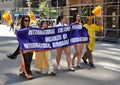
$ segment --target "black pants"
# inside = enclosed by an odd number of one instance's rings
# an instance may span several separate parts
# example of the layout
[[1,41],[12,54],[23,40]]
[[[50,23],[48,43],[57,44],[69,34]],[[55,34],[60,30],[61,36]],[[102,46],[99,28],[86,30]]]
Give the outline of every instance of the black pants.
[[31,69],[31,65],[32,57],[33,53],[25,53],[24,55],[23,53],[23,57],[25,66],[26,71],[28,74],[32,74]]
[[19,44],[17,48],[13,54],[14,56],[18,56],[16,55],[20,54],[20,47]]

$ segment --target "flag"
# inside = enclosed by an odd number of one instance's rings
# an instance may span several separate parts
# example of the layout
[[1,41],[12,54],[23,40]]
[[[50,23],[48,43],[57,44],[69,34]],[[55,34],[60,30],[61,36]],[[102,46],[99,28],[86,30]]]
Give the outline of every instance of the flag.
[[2,14],[2,18],[5,19],[5,20],[10,26],[12,23],[12,19],[9,12],[5,12],[7,13]]
[[32,23],[33,22],[37,22],[36,18],[33,12],[31,10],[28,14],[30,18],[30,22]]
[[92,13],[98,17],[101,17],[101,13],[102,7],[101,6],[97,6],[97,7],[94,8],[96,9],[93,9]]

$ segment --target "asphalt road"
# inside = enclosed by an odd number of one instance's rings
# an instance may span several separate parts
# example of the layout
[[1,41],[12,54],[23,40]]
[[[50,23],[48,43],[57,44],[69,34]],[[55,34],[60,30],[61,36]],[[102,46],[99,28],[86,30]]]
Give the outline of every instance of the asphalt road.
[[[64,70],[58,71],[56,70],[57,75],[55,76],[51,76],[43,74],[36,73],[34,70],[34,60],[32,63],[32,69],[34,77],[35,78],[31,80],[27,80],[19,76],[19,68],[21,63],[20,58],[20,56],[17,57],[17,59],[13,60],[7,58],[6,55],[6,54],[11,53],[15,50],[17,46],[17,42],[16,38],[13,33],[11,35],[13,36],[9,36],[9,32],[7,35],[3,35],[4,34],[1,30],[0,33],[1,35],[1,31],[3,36],[0,35],[0,85],[120,85],[120,45],[119,45],[112,43],[100,42],[96,42],[95,50],[93,53],[94,58],[95,68],[91,68],[87,65],[82,62],[84,61],[81,61],[81,65],[85,67],[85,69],[76,69],[76,71],[74,72],[69,72],[67,69],[66,56],[65,58],[64,51],[61,58],[61,65],[63,69]],[[52,50],[52,60],[54,64],[54,67],[56,67],[55,57],[56,53],[56,51],[54,50]],[[74,50],[73,46],[72,48],[71,46],[71,56],[73,56]],[[83,53],[85,50],[84,48],[84,50]]]

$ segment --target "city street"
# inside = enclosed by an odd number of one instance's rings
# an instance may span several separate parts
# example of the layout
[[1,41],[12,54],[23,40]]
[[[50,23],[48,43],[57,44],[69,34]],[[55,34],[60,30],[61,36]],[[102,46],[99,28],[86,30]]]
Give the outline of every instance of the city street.
[[[102,42],[97,41],[95,47],[95,51],[93,52],[95,68],[90,68],[88,65],[84,64],[82,60],[81,61],[81,65],[85,67],[84,69],[76,69],[76,71],[74,72],[70,72],[67,70],[67,66],[66,59],[64,52],[62,53],[61,62],[62,69],[61,71],[57,71],[56,69],[56,76],[51,76],[49,75],[36,73],[34,70],[34,61],[33,59],[32,65],[32,69],[34,77],[34,79],[30,80],[26,80],[26,79],[19,76],[19,68],[21,63],[20,56],[17,57],[17,59],[13,60],[7,58],[6,55],[10,53],[14,52],[18,45],[15,34],[11,31],[9,33],[9,27],[1,25],[0,26],[0,30],[1,28],[0,35],[0,85],[120,85],[120,45],[114,43]],[[55,62],[56,51],[54,50],[52,50],[52,60],[54,64],[55,69],[56,67],[56,60]],[[71,56],[73,56],[74,50],[73,46],[72,48],[71,46]],[[85,50],[85,48],[83,51],[84,54]]]

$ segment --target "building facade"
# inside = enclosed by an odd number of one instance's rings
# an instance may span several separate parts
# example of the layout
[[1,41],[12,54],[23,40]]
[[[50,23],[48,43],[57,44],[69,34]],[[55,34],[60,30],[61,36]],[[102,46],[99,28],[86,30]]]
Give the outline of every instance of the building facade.
[[[12,15],[13,13],[12,17],[15,18],[17,18],[21,16],[22,15],[27,14],[29,10],[31,10],[35,12],[36,13],[37,13],[36,9],[37,9],[39,5],[38,5],[40,0],[0,0],[0,21],[2,19],[1,16],[4,12],[9,11]],[[39,16],[38,14],[37,17]]]
[[95,7],[99,5],[102,6],[103,11],[102,12],[102,17],[98,17],[94,16],[94,23],[96,23],[96,24],[100,22],[101,21],[103,22],[104,30],[102,32],[98,32],[96,35],[99,37],[114,40],[120,40],[120,0],[66,0],[67,5],[68,6],[64,7],[64,13],[68,15],[69,17],[69,21],[71,24],[72,20],[72,16],[76,13],[80,13],[82,22],[83,24],[86,23],[86,16],[91,16],[92,14],[93,16],[92,11]]

